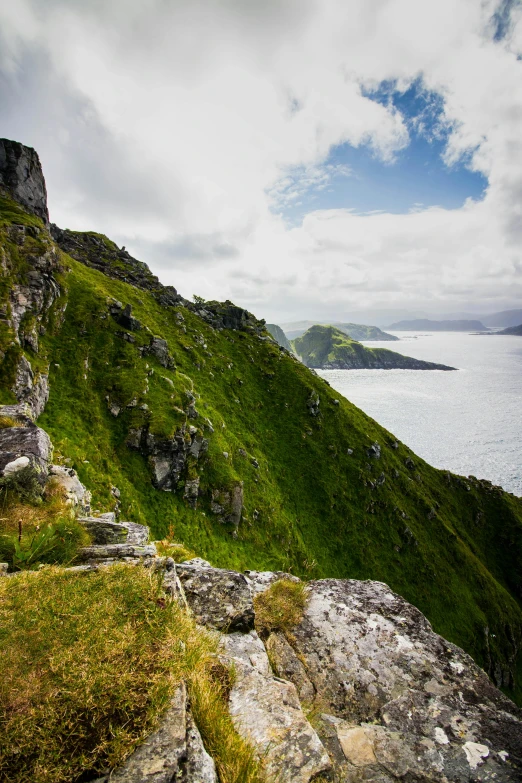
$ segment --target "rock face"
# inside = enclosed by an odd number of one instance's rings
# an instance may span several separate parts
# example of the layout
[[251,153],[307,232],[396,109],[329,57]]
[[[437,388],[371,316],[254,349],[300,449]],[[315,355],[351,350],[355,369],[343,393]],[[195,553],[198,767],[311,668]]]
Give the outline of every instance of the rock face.
[[64,494],[69,505],[77,508],[84,513],[88,513],[90,510],[91,494],[80,481],[78,475],[74,469],[63,466],[52,465],[49,474],[54,483],[61,487]]
[[176,568],[188,605],[199,623],[225,632],[240,631],[247,632],[254,627],[254,612],[252,594],[249,584],[244,575],[232,571],[207,567],[196,560],[179,564]]
[[292,345],[282,329],[278,325],[274,324],[267,324],[266,327],[267,330],[278,344],[290,352],[293,353]]
[[171,783],[178,780],[188,783],[218,783],[214,762],[205,750],[198,730],[189,711],[185,686],[181,684],[176,691],[170,706],[162,720],[160,727],[152,734],[144,742],[121,767],[111,774],[110,779],[111,783]]
[[131,430],[127,441],[127,445],[147,456],[153,471],[153,483],[156,488],[166,491],[172,491],[176,489],[185,469],[189,455],[198,457],[206,452],[208,445],[208,441],[198,434],[196,428],[184,424],[176,432],[173,438],[168,440],[160,439],[144,428]]
[[12,427],[0,429],[0,475],[5,476],[17,472],[22,469],[31,469],[40,483],[44,484],[48,476],[52,455],[52,445],[48,435],[45,431],[33,425],[26,427]]
[[223,637],[224,660],[234,666],[235,677],[229,700],[230,713],[238,730],[251,740],[260,753],[264,756],[268,780],[277,780],[283,783],[306,783],[321,774],[332,770],[332,764],[317,734],[305,717],[294,684],[274,677],[265,648],[256,632],[246,634],[234,633]]
[[[461,650],[435,634],[422,614],[381,583],[350,580],[322,580],[310,584],[310,598],[302,621],[293,631],[292,647],[314,689],[323,714],[320,735],[347,781],[371,780],[378,781],[412,780],[441,781],[519,781],[522,776],[522,716],[520,711],[492,685],[485,673]],[[293,673],[278,645],[268,643],[275,662],[301,688],[303,672]]]
[[45,182],[39,158],[35,150],[18,142],[0,138],[0,186],[16,201],[21,204],[30,212],[43,220],[47,224],[49,220],[47,205],[47,196]]

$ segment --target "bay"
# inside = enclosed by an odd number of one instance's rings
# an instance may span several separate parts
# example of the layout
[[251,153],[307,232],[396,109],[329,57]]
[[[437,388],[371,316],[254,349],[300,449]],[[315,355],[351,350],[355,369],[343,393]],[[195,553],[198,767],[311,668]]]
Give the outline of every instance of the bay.
[[412,357],[459,367],[458,372],[400,370],[342,370],[318,371],[334,389],[366,412],[432,465],[462,475],[487,479],[522,497],[522,337],[491,335],[484,336],[453,332],[395,332],[401,342],[367,342],[368,347],[384,347]]

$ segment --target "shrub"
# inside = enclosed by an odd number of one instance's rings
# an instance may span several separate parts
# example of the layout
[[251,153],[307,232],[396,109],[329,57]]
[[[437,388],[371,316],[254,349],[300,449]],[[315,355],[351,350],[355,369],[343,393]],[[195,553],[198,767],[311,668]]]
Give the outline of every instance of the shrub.
[[275,631],[290,632],[292,628],[300,622],[306,604],[308,591],[304,582],[295,582],[289,579],[282,579],[275,582],[265,591],[254,598],[255,620],[256,629],[261,636],[265,637]]

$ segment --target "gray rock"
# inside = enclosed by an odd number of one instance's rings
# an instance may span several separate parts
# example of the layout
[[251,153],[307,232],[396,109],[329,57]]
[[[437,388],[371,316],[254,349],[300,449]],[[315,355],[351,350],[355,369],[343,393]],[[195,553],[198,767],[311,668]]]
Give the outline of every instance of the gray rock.
[[243,482],[239,482],[230,488],[216,489],[212,490],[212,496],[210,508],[211,512],[219,516],[222,523],[230,523],[237,529],[241,521],[243,505]]
[[12,390],[19,402],[28,406],[30,413],[30,418],[35,421],[43,411],[48,400],[49,394],[48,376],[45,374],[34,375],[30,362],[22,355],[17,367],[16,374],[15,383]]
[[265,591],[275,582],[283,579],[297,582],[301,581],[296,577],[288,573],[280,571],[273,572],[269,571],[261,572],[250,570],[244,572],[246,576],[253,594],[255,596]]
[[199,731],[189,710],[187,714],[187,729],[186,736],[187,758],[185,765],[183,779],[184,783],[218,783],[218,778],[214,761],[206,751]]
[[199,435],[197,429],[184,424],[177,430],[171,440],[161,439],[149,432],[146,428],[130,430],[126,443],[129,448],[140,451],[143,455],[147,456],[153,472],[152,482],[156,488],[166,491],[175,491],[182,477],[185,472],[189,455],[198,457],[203,454],[208,446],[208,442]]
[[159,726],[136,750],[126,761],[122,766],[113,772],[110,777],[111,783],[171,783],[181,777],[187,754],[187,714],[186,691],[185,687],[182,683],[177,689],[171,701],[170,705]]
[[303,664],[299,659],[292,647],[286,638],[282,633],[277,632],[270,635],[265,643],[266,649],[275,672],[277,676],[294,684],[296,688],[300,702],[311,706],[315,696],[315,691],[313,686],[307,675],[306,670]]
[[149,540],[149,530],[148,526],[143,525],[132,522],[124,521],[120,520],[119,524],[123,527],[127,529],[128,533],[126,543],[129,544],[141,546],[146,544]]
[[174,367],[174,361],[169,352],[166,340],[156,337],[151,337],[150,343],[142,349],[142,355],[150,355],[155,357],[162,366],[168,369]]
[[314,389],[310,394],[309,399],[308,397],[307,404],[308,410],[311,416],[315,417],[319,416],[320,412],[320,399],[318,394]]
[[193,479],[187,479],[185,482],[184,493],[184,497],[192,508],[196,509],[199,490],[200,479],[201,478],[197,477]]
[[128,528],[121,524],[101,518],[95,517],[79,517],[78,521],[85,527],[91,536],[94,545],[111,545],[128,543]]
[[6,576],[8,572],[9,565],[8,563],[0,562],[0,577],[5,576]]
[[229,698],[229,710],[236,728],[240,734],[249,740],[264,758],[268,780],[276,780],[282,783],[307,783],[320,775],[331,771],[332,764],[317,734],[304,716],[294,685],[273,676],[265,648],[256,633],[246,634],[235,633],[223,637],[222,647],[224,661],[234,666],[235,677]]
[[142,558],[153,557],[157,554],[156,548],[153,544],[149,544],[142,546],[124,543],[116,543],[114,544],[94,545],[82,548],[79,553],[78,558],[81,561],[112,560],[116,560],[130,558]]
[[[434,633],[423,615],[381,583],[334,579],[310,582],[310,598],[301,623],[293,631],[293,649],[303,664],[323,710],[333,718],[322,734],[327,744],[337,742],[344,756],[346,780],[423,780],[437,782],[495,781],[499,783],[514,783],[522,778],[522,712],[493,685],[484,672],[461,650]],[[273,648],[277,665],[277,648]]]
[[23,145],[18,142],[0,138],[0,188],[7,192],[11,197],[30,212],[43,220],[45,224],[49,224],[49,218],[47,206],[47,197],[45,181],[38,155],[34,149]]
[[142,329],[142,326],[139,320],[132,316],[132,306],[128,303],[121,311],[114,307],[111,308],[111,312],[117,323],[125,329],[132,331],[138,331]]
[[373,444],[367,450],[367,455],[372,458],[377,459],[379,459],[381,455],[381,449],[380,445],[376,442]]
[[91,494],[80,481],[78,475],[74,469],[63,466],[56,465],[52,465],[49,472],[50,477],[62,490],[68,504],[74,507],[78,507],[83,513],[89,513],[90,509]]
[[193,560],[176,565],[176,570],[188,604],[198,623],[226,632],[239,631],[248,631],[254,627],[254,610],[251,590],[244,575],[231,571],[209,567]]
[[[40,483],[44,484],[47,478],[52,457],[53,448],[49,437],[45,431],[33,425],[26,427],[14,427],[0,429],[0,475],[6,475],[22,468],[32,467]],[[13,466],[21,457],[22,461]]]

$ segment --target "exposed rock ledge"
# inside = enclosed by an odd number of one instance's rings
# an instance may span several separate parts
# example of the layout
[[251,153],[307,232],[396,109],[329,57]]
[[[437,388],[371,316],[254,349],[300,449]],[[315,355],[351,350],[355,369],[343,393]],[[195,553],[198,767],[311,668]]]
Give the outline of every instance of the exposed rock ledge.
[[[238,732],[248,738],[265,760],[267,780],[282,783],[308,783],[316,778],[347,783],[450,783],[519,783],[522,779],[522,712],[490,682],[486,674],[460,649],[434,633],[426,617],[380,582],[333,579],[310,582],[308,603],[302,619],[287,637],[273,632],[264,643],[252,627],[254,612],[253,598],[285,574],[248,572],[244,574],[213,568],[200,558],[175,566],[171,559],[153,558],[147,564],[165,569],[165,588],[189,606],[202,626],[221,629],[222,659],[234,667],[235,679],[229,698],[229,710]],[[181,687],[157,731],[109,779],[121,783],[166,783],[175,779],[193,783],[216,783],[215,766],[203,747]],[[316,716],[312,725],[305,715],[310,709]]]

